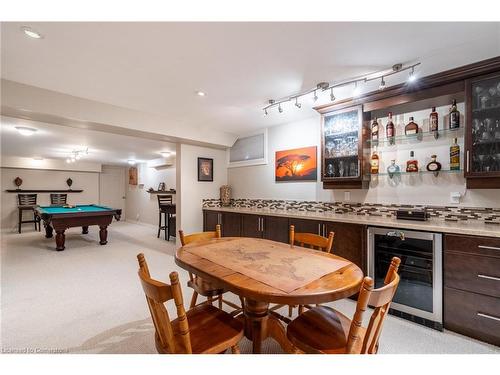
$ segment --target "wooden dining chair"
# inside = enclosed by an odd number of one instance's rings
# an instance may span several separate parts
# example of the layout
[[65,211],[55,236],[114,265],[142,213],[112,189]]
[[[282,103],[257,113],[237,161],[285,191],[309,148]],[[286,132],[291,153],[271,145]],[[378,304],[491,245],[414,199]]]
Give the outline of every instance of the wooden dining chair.
[[[230,348],[233,354],[239,354],[238,342],[243,338],[244,331],[243,323],[233,317],[229,314],[211,305],[203,304],[185,312],[182,294],[177,272],[169,273],[171,285],[152,279],[143,253],[137,255],[139,266],[138,274],[144,291],[155,329],[155,345],[158,352],[162,354],[209,354],[222,353]],[[171,321],[165,303],[173,299],[176,307],[177,318]]]
[[[400,279],[397,273],[400,263],[400,258],[393,257],[384,281],[384,286],[378,289],[373,289],[374,285],[373,278],[365,277],[362,283],[354,315],[352,320],[336,310],[325,306],[314,307],[300,315],[287,326],[287,337],[296,347],[306,353],[347,354],[373,354],[377,353],[383,322],[387,314],[394,295],[395,295]],[[362,327],[362,317],[368,306],[374,308],[367,328]]]
[[[291,247],[293,248],[295,244],[304,247],[322,251],[328,253],[332,253],[333,244],[334,236],[334,232],[330,231],[328,237],[324,237],[317,234],[309,233],[305,233],[295,232],[295,226],[290,224],[289,231],[289,242]],[[288,308],[288,314],[290,318],[292,315],[293,309],[297,306],[289,305]],[[271,308],[271,312],[283,307],[285,305],[276,305]],[[304,307],[308,307],[310,306],[298,305],[300,315],[304,311]]]
[[[232,313],[234,314],[241,311],[242,307],[236,305],[227,300],[223,299],[223,294],[227,292],[227,290],[218,287],[209,282],[204,280],[200,277],[189,272],[189,276],[188,287],[194,289],[190,304],[190,308],[196,306],[198,295],[200,295],[207,298],[207,301],[210,305],[214,300],[214,296],[217,299],[219,308],[222,309],[224,303],[236,310]],[[217,223],[215,231],[211,231],[195,233],[188,235],[184,234],[183,230],[179,230],[179,235],[182,246],[184,246],[190,243],[202,241],[222,237],[221,232],[221,226]],[[242,305],[243,307],[243,300]]]

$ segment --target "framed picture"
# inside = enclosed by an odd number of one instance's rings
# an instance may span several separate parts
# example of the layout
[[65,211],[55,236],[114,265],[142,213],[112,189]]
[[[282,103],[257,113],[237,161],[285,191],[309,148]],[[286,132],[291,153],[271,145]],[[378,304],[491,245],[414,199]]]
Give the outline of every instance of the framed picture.
[[317,147],[315,146],[281,151],[276,151],[275,166],[275,182],[296,181],[317,181]]
[[198,157],[198,181],[213,182],[213,159],[209,158],[206,158]]

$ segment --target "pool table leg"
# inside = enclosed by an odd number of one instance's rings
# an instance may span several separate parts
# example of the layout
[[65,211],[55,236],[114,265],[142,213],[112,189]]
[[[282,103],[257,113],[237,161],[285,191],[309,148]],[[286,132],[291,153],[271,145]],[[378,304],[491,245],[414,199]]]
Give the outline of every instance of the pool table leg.
[[65,249],[65,237],[64,230],[56,230],[56,249],[57,251],[61,251]]
[[82,226],[82,234],[88,234],[88,226]]
[[53,229],[51,225],[49,224],[45,224],[45,229],[46,233],[45,237],[48,238],[52,238],[53,236]]
[[107,244],[107,226],[100,226],[99,237],[100,235],[100,244],[103,245]]

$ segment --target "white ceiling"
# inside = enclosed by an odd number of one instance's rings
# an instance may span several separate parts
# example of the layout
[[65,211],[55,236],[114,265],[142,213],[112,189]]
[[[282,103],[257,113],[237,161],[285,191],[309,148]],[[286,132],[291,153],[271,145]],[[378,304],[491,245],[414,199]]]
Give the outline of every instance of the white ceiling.
[[[2,116],[0,129],[1,147],[1,155],[34,158],[41,157],[47,159],[65,159],[71,155],[71,151],[84,149],[88,147],[89,153],[84,160],[113,165],[126,165],[128,160],[135,160],[141,162],[162,158],[161,151],[169,151],[175,154],[176,148],[175,144],[165,142],[89,130],[18,119]],[[15,126],[24,126],[38,129],[33,136],[23,136],[16,131]]]
[[[308,104],[301,110],[289,106],[284,113],[264,116],[261,108],[269,98],[282,97],[313,86],[320,81],[335,81],[387,67],[399,62],[422,60],[420,75],[432,73],[500,54],[500,29],[498,23],[282,23],[35,23],[2,23],[2,78],[119,106],[161,115],[173,122],[181,121],[189,125],[203,125],[237,134],[311,116],[315,113]],[[26,37],[20,30],[21,25],[29,25],[44,35],[44,39],[34,40]],[[387,79],[388,86],[401,81],[404,76]],[[196,90],[204,90],[208,96],[201,98],[194,94]],[[379,83],[374,82],[365,89],[374,89]],[[337,97],[349,94],[342,91]]]

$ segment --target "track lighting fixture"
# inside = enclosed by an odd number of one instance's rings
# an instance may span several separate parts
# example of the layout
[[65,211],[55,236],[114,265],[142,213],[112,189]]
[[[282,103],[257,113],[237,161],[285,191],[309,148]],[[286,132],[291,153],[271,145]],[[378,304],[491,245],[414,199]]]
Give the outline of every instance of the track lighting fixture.
[[379,90],[384,90],[386,88],[386,84],[384,78],[384,76],[381,77],[381,82],[379,86]]
[[85,156],[88,155],[88,148],[81,150],[75,150],[71,151],[71,155],[66,159],[66,163],[72,163],[77,161],[78,160],[79,160]]
[[386,86],[385,78],[392,75],[400,73],[404,71],[410,70],[408,78],[408,82],[413,82],[416,80],[415,67],[421,64],[420,62],[415,62],[407,65],[400,63],[395,64],[388,68],[364,75],[332,83],[326,82],[320,82],[314,87],[308,90],[276,100],[272,99],[269,100],[267,105],[263,109],[265,114],[267,115],[269,110],[276,106],[278,107],[278,112],[282,114],[283,110],[281,104],[295,100],[294,104],[298,109],[302,106],[298,99],[309,94],[313,94],[313,99],[315,103],[319,98],[316,91],[320,90],[322,91],[330,90],[330,99],[332,102],[336,100],[333,90],[340,87],[344,87],[355,84],[351,96],[356,97],[360,95],[361,91],[359,83],[363,82],[364,83],[371,81],[380,79],[379,90],[384,90]]

